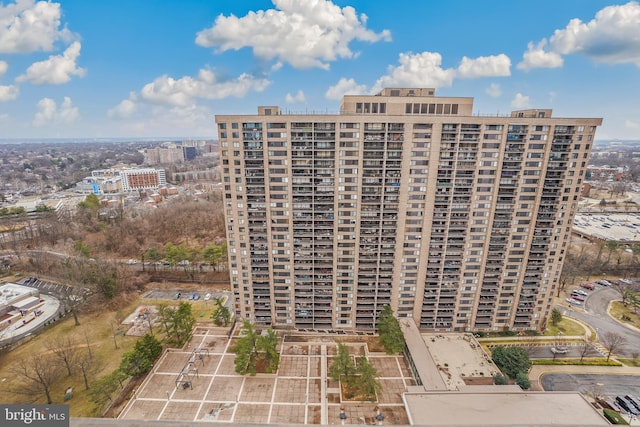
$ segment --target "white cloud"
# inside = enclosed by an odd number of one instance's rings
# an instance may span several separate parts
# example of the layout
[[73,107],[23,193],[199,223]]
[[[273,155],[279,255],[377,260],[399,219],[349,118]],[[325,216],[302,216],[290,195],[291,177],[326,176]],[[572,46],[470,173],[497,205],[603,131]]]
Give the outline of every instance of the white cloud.
[[514,98],[511,103],[511,107],[520,109],[525,108],[529,108],[530,106],[530,100],[529,96],[522,95],[521,93],[516,93],[515,97]]
[[26,81],[34,85],[57,84],[63,84],[69,82],[72,76],[83,77],[86,73],[85,69],[77,67],[76,61],[80,55],[81,45],[79,42],[74,42],[66,49],[62,55],[53,55],[44,61],[34,63],[27,69],[26,73],[18,77],[15,81],[22,82]]
[[33,126],[40,127],[49,124],[69,124],[74,122],[79,115],[78,108],[72,105],[71,99],[68,97],[64,97],[62,104],[58,107],[55,101],[50,98],[42,98],[37,104],[37,111],[34,117]]
[[499,55],[483,56],[473,59],[464,56],[457,70],[456,76],[460,78],[498,77],[506,76],[510,76],[510,72],[511,60],[506,54],[500,54]]
[[342,58],[351,58],[355,55],[348,46],[354,40],[373,42],[391,39],[390,32],[386,30],[376,33],[366,28],[367,18],[364,14],[358,16],[354,8],[349,6],[341,8],[328,0],[273,0],[275,8],[264,11],[250,12],[243,17],[218,15],[213,26],[197,33],[196,44],[206,47],[217,47],[217,51],[238,50],[245,47],[251,47],[255,55],[262,59],[288,63],[295,68],[303,69],[315,67],[329,69],[329,62]]
[[502,91],[500,85],[496,83],[491,83],[490,86],[484,91],[490,96],[496,98],[501,96],[502,95]]
[[624,125],[626,128],[635,130],[640,129],[640,124],[637,122],[627,119],[626,119],[624,123]]
[[120,102],[118,105],[111,109],[109,109],[107,113],[108,117],[116,119],[123,119],[132,117],[138,110],[138,106],[136,102],[138,96],[133,92],[131,92],[129,99],[126,99]]
[[13,85],[3,86],[0,85],[0,102],[5,102],[13,100],[17,98],[19,93],[19,91],[18,87]]
[[212,119],[213,113],[208,107],[194,104],[183,106],[150,105],[138,104],[140,113],[135,120],[124,120],[119,123],[119,131],[123,134],[135,136],[148,136],[151,128],[156,135],[174,136],[203,135],[214,135],[216,131],[215,123]]
[[302,90],[299,90],[294,96],[289,93],[286,94],[285,101],[287,103],[301,103],[306,101],[305,95],[304,94]]
[[65,28],[60,28],[61,9],[60,4],[47,1],[18,0],[14,3],[4,5],[0,2],[0,53],[27,53],[37,51],[52,51],[55,40],[69,40],[72,34]]
[[[607,6],[596,13],[595,18],[585,24],[579,19],[572,19],[565,28],[556,30],[549,40],[548,50],[544,51],[546,39],[542,40],[535,48],[530,44],[523,61],[518,67],[526,70],[537,67],[561,66],[561,55],[583,54],[597,62],[609,64],[633,63],[640,68],[640,6],[635,0],[626,4]],[[532,59],[527,57],[527,53]]]
[[337,84],[331,87],[326,91],[325,96],[327,99],[336,100],[341,100],[344,95],[363,94],[368,92],[366,85],[358,85],[354,79],[341,78]]
[[0,61],[0,76],[4,75],[6,72],[8,68],[8,63],[5,61]]
[[530,42],[528,45],[528,50],[523,55],[523,60],[517,66],[517,68],[526,71],[535,68],[558,68],[563,66],[563,58],[558,53],[545,51],[544,48],[547,43],[547,39],[544,39],[536,45]]
[[141,91],[140,100],[155,104],[161,104],[185,106],[190,104],[193,99],[197,98],[213,100],[231,97],[243,97],[250,91],[262,92],[270,83],[267,79],[259,78],[245,73],[233,80],[219,80],[212,70],[201,69],[197,77],[188,76],[177,79],[164,75],[145,85]]
[[399,66],[388,66],[388,74],[381,77],[377,80],[371,92],[377,92],[383,88],[392,87],[432,87],[436,88],[441,87],[451,86],[456,73],[454,68],[445,69],[441,68],[442,58],[438,52],[423,52],[418,54],[406,53],[399,54]]

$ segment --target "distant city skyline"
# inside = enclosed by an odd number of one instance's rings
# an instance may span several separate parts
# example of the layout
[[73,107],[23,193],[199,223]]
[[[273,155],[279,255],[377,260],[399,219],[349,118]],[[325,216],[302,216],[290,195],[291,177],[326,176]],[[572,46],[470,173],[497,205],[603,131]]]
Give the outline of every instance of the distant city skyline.
[[256,105],[278,105],[285,112],[301,113],[312,112],[337,113],[342,95],[375,93],[383,87],[436,87],[438,96],[474,96],[476,115],[502,115],[521,108],[553,108],[555,117],[604,117],[596,139],[640,139],[640,83],[640,3],[585,0],[523,2],[485,1],[374,2],[362,0],[274,0],[226,1],[192,0],[153,2],[109,1],[61,0],[57,2],[14,1],[0,3],[0,138],[216,138],[214,114],[254,114]]

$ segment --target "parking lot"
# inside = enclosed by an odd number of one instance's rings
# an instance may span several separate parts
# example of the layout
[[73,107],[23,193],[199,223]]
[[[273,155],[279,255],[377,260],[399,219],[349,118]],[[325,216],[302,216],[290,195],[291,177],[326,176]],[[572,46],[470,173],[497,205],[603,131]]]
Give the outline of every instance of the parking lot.
[[229,292],[203,290],[197,291],[198,290],[175,289],[155,289],[145,294],[144,299],[157,299],[162,300],[162,299],[178,301],[180,300],[185,301],[196,301],[200,300],[209,301],[214,301],[218,298],[222,298],[230,304],[231,298],[231,293]]
[[43,280],[38,279],[35,277],[26,277],[16,282],[18,284],[38,289],[41,293],[57,297],[61,299],[68,298],[74,295],[79,297],[91,294],[91,290],[87,288],[78,288],[62,284],[48,282]]
[[608,397],[614,397],[618,395],[624,395],[628,394],[636,396],[640,396],[640,384],[638,376],[622,374],[620,375],[598,374],[562,373],[549,373],[543,375],[540,379],[541,385],[545,391],[576,391],[587,394],[592,394],[595,392]]
[[625,242],[634,242],[640,240],[640,216],[634,213],[624,214],[594,213],[577,213],[574,220],[573,231],[579,235],[589,238],[595,238]]

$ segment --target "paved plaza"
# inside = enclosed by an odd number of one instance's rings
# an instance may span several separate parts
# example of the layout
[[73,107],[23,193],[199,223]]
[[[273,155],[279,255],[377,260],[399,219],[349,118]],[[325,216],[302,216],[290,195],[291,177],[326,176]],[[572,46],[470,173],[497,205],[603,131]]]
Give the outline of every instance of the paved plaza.
[[[202,421],[218,421],[235,423],[286,424],[341,424],[340,414],[342,407],[346,416],[345,424],[376,424],[377,409],[384,417],[384,424],[405,425],[409,424],[402,397],[407,388],[416,384],[402,355],[390,355],[380,352],[372,352],[366,342],[359,337],[342,336],[338,337],[287,335],[280,338],[280,365],[277,374],[237,375],[234,369],[234,354],[230,352],[233,342],[226,328],[206,327],[198,326],[191,341],[182,350],[172,349],[165,351],[150,374],[135,392],[119,418],[128,419]],[[342,402],[339,384],[328,378],[328,368],[336,352],[338,340],[348,346],[351,354],[355,356],[365,355],[378,371],[382,389],[377,402]]]

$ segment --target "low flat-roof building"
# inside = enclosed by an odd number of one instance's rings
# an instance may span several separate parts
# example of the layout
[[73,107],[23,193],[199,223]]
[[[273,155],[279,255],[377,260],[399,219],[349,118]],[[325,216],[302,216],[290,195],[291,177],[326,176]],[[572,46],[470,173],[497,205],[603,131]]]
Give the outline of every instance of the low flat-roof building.
[[609,425],[608,421],[596,411],[582,395],[574,392],[484,392],[480,393],[470,392],[429,392],[414,394],[409,393],[402,395],[411,425],[448,426],[595,426]]
[[30,301],[30,297],[38,297],[40,292],[36,289],[12,283],[7,283],[0,286],[0,316],[1,316],[14,309],[24,306],[24,301]]

